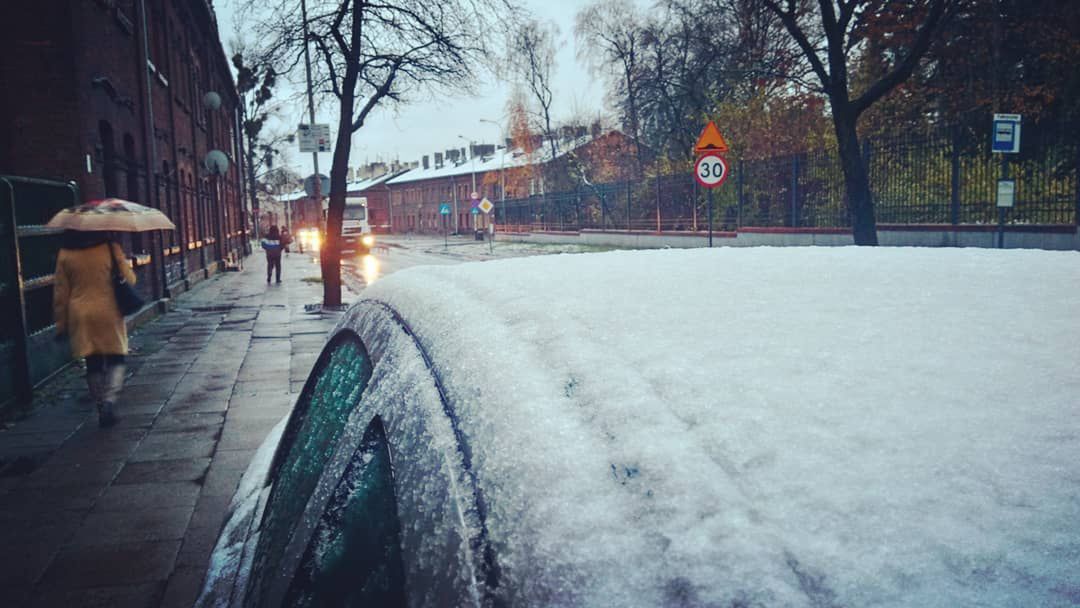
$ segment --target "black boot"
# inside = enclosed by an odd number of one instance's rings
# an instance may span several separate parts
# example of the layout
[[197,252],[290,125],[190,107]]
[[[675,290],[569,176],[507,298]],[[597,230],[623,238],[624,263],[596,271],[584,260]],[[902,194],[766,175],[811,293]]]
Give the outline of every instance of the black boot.
[[119,418],[115,415],[113,403],[107,401],[100,404],[98,408],[99,418],[99,427],[106,428],[114,426]]

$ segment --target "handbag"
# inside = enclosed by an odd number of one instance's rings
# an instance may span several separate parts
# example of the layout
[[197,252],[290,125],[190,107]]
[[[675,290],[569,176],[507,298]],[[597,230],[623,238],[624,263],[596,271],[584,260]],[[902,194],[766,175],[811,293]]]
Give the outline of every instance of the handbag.
[[115,298],[120,313],[124,316],[132,314],[140,310],[145,304],[144,300],[126,280],[118,268],[111,241],[107,243],[112,263],[111,267],[112,275],[112,281]]

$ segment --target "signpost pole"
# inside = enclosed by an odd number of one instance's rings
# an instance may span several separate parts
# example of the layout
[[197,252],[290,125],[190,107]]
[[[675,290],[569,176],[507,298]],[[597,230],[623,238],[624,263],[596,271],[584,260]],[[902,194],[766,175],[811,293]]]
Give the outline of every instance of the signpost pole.
[[[997,248],[1002,249],[1004,248],[1004,234],[1007,208],[999,205],[998,207],[999,219]],[[1007,155],[1003,154],[1001,156],[1001,179],[1005,180],[1009,178],[1008,169],[1008,159]]]
[[720,133],[714,122],[709,121],[699,137],[693,149],[698,158],[695,164],[695,177],[698,183],[707,190],[708,226],[708,248],[713,247],[713,198],[712,189],[721,185],[726,179],[730,173],[726,160],[719,154],[728,151],[728,145]]
[[[304,51],[307,91],[308,109],[311,128],[315,128],[315,114],[314,110],[311,71],[308,44],[308,23],[306,7],[306,0],[301,0],[304,41]],[[321,182],[318,159],[318,148],[312,152],[314,175],[316,176],[314,197],[321,210],[322,200]],[[335,238],[334,243],[339,242]]]
[[1008,163],[1008,154],[1015,154],[1020,152],[1021,115],[995,113],[993,117],[991,137],[991,152],[1001,154],[1001,175],[999,179],[998,208],[999,219],[998,230],[997,248],[1004,248],[1004,237],[1007,207],[1015,205],[1015,182],[1007,186],[1007,201],[1002,201],[1002,182],[1009,182]]
[[713,188],[707,188],[708,214],[708,245],[711,249],[713,245]]

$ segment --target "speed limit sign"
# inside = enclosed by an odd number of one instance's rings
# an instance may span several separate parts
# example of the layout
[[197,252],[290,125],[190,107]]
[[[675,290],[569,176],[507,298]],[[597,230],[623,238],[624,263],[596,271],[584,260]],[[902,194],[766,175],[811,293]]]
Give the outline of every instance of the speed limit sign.
[[726,160],[717,153],[709,153],[700,157],[695,164],[695,177],[700,184],[707,188],[714,188],[720,186],[728,176],[729,171]]

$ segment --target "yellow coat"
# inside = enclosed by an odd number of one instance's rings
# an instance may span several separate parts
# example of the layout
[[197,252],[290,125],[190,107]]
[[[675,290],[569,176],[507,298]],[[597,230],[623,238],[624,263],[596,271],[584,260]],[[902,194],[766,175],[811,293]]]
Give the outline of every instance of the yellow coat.
[[[117,306],[112,285],[112,262],[106,243],[84,249],[60,249],[54,279],[54,316],[58,332],[69,334],[73,357],[80,358],[93,354],[127,355],[128,341],[126,326]],[[118,268],[129,283],[134,285],[136,279],[120,246],[113,242],[112,246]]]

